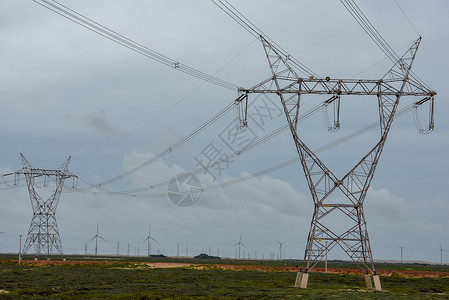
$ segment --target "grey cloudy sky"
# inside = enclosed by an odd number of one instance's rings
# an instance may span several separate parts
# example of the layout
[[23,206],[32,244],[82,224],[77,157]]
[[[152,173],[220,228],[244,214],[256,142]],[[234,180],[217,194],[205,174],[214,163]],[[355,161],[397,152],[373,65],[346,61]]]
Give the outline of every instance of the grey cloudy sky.
[[[72,156],[70,170],[80,177],[79,188],[105,181],[137,166],[168,147],[199,126],[237,97],[237,93],[199,80],[149,59],[87,30],[28,0],[2,0],[0,4],[0,69],[1,129],[0,174],[21,169],[20,152],[37,168],[57,168],[68,156]],[[100,233],[107,241],[100,244],[100,253],[115,253],[119,242],[123,255],[129,242],[132,253],[146,251],[144,241],[150,224],[158,243],[152,250],[175,256],[178,242],[183,255],[188,245],[190,255],[197,254],[211,246],[213,254],[220,248],[220,255],[232,257],[241,232],[251,257],[277,255],[279,250],[277,240],[286,242],[283,248],[286,257],[303,258],[313,205],[300,164],[295,164],[250,180],[205,192],[194,206],[185,208],[176,207],[168,197],[144,197],[150,195],[167,195],[167,186],[130,197],[73,192],[67,187],[58,207],[57,218],[64,249],[66,253],[83,253],[86,242],[92,254],[96,223],[100,223]],[[449,251],[449,203],[447,193],[449,160],[445,157],[449,144],[448,94],[447,73],[449,66],[449,0],[418,1],[397,1],[423,39],[414,66],[414,72],[436,92],[435,131],[429,135],[420,135],[415,127],[413,113],[406,114],[395,121],[367,198],[365,209],[374,257],[378,259],[400,259],[398,246],[405,246],[404,259],[439,261],[438,242]],[[180,62],[243,87],[250,87],[268,77],[269,71],[262,45],[210,1],[202,0],[107,1],[65,0],[62,3],[119,33]],[[300,61],[322,77],[379,79],[392,65],[352,18],[339,1],[246,0],[233,2],[240,11],[269,36]],[[234,123],[231,111],[199,135],[157,162],[103,188],[112,191],[131,190],[166,182],[178,174],[195,170],[202,150],[211,143],[224,153],[232,153],[223,138],[226,128]],[[203,186],[210,186],[245,176],[296,157],[295,148],[289,132],[284,132],[249,152],[231,160],[221,174],[212,175],[203,172],[197,175]],[[24,179],[13,189],[7,181],[0,184],[0,232],[0,252],[16,252],[18,247],[18,235],[27,233],[32,214]],[[342,100],[341,130],[333,134],[327,132],[321,111],[301,125],[305,139],[314,149],[377,120],[376,98]],[[394,50],[401,55],[418,36],[394,1],[358,1],[361,8]],[[378,138],[377,131],[371,131],[357,139],[319,155],[338,175],[352,166]],[[262,98],[273,106],[273,115],[265,125],[250,119],[249,128],[255,136],[262,137],[286,123],[278,113],[279,101],[276,97]],[[324,99],[309,97],[304,100],[305,111]],[[250,99],[254,110],[262,99],[254,96]],[[403,99],[402,108],[419,99]],[[330,258],[347,258],[336,250]],[[427,107],[422,107],[421,116],[425,125]],[[48,195],[48,190],[38,189],[43,196]]]

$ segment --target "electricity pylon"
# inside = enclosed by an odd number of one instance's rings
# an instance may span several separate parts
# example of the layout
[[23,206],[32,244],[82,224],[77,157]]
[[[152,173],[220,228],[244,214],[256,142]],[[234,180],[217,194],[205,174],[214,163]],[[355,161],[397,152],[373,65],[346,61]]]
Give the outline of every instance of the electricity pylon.
[[[304,264],[302,270],[298,273],[296,285],[305,288],[308,281],[308,272],[332,249],[337,246],[344,250],[351,260],[362,266],[366,272],[365,278],[368,287],[372,287],[371,274],[375,275],[374,280],[375,288],[381,290],[380,282],[375,270],[363,207],[364,201],[393,121],[401,96],[417,96],[423,99],[414,103],[416,107],[429,101],[431,105],[431,114],[429,130],[433,130],[433,103],[436,92],[428,88],[419,80],[412,76],[411,68],[422,37],[418,38],[406,52],[382,78],[376,80],[316,78],[312,76],[305,78],[298,76],[299,72],[304,72],[295,59],[260,34],[259,38],[263,45],[272,76],[249,89],[239,88],[240,95],[236,101],[243,105],[242,126],[246,126],[246,105],[250,93],[278,94],[283,107],[314,203],[314,209],[304,256]],[[301,94],[329,95],[325,105],[335,104],[336,114],[332,130],[339,128],[340,97],[345,96],[377,96],[379,114],[380,138],[362,159],[342,177],[337,177],[303,141],[298,130],[298,122],[300,118]],[[344,232],[338,232],[326,223],[329,215],[333,216],[342,212],[344,221],[350,223]],[[340,194],[340,200],[331,199],[331,194]]]
[[[22,153],[20,152],[23,168],[15,172],[16,180],[19,175],[24,175],[26,180],[32,206],[33,210],[33,215],[25,243],[21,254],[25,254],[33,245],[34,246],[36,258],[40,253],[46,253],[48,258],[54,247],[59,254],[63,257],[63,250],[55,216],[57,207],[64,185],[64,180],[72,178],[74,187],[77,176],[68,171],[70,156],[57,170],[37,169],[32,166]],[[42,199],[40,195],[35,190],[35,178],[42,177],[45,187],[48,183],[51,177],[55,177],[55,188],[51,196],[46,200]]]

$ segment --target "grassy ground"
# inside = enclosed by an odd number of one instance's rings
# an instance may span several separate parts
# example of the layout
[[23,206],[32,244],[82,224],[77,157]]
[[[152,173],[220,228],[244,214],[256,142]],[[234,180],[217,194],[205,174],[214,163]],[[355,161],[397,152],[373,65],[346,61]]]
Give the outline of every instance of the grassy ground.
[[[203,299],[216,298],[225,299],[258,298],[277,299],[344,299],[449,299],[449,278],[408,278],[396,276],[388,277],[381,277],[383,292],[378,292],[364,289],[364,280],[362,276],[336,274],[310,273],[308,289],[293,288],[296,272],[227,271],[215,269],[212,265],[202,271],[188,267],[178,268],[155,269],[141,263],[121,262],[110,264],[88,264],[60,265],[53,264],[41,266],[26,263],[21,265],[9,260],[0,261],[0,289],[8,292],[0,293],[0,298],[7,299],[27,298],[40,299],[68,299],[72,298],[93,299],[152,299],[156,298]],[[447,271],[448,267],[434,267],[441,271]],[[417,269],[425,267],[432,270],[432,266],[418,266]],[[415,266],[406,265],[402,269],[413,268]],[[220,259],[220,263],[228,262]],[[275,264],[280,262],[270,262]]]

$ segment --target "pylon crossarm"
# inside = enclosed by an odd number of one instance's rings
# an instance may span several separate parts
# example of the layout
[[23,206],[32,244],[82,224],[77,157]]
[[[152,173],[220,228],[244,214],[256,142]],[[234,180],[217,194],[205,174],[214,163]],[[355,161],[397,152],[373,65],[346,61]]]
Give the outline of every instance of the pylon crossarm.
[[[380,90],[383,95],[395,96],[400,92],[400,88],[396,85],[403,83],[403,79],[388,80],[378,79],[377,80],[363,79],[356,80],[350,79],[329,79],[329,81],[325,79],[305,78],[298,79],[286,78],[282,76],[276,76],[277,81],[285,83],[278,89],[274,89],[266,86],[273,81],[275,77],[271,77],[248,89],[241,88],[240,91],[246,93],[263,93],[278,94],[276,93],[291,94],[301,92],[301,94],[320,95],[339,95],[364,96],[368,95],[377,96]],[[409,78],[404,89],[401,93],[402,96],[421,96],[423,97],[436,95],[436,92],[427,88],[414,80]]]
[[22,169],[15,172],[17,174],[23,175],[27,174],[31,177],[50,176],[55,176],[64,177],[65,179],[73,177],[77,177],[77,176],[70,172],[66,170],[49,170],[45,169],[27,168],[22,168]]

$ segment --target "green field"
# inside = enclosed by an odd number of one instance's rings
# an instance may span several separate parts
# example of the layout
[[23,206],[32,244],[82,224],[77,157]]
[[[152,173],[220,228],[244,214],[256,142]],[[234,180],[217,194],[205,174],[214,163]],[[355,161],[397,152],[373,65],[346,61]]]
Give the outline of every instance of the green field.
[[[226,264],[284,266],[296,266],[299,262],[215,260],[173,259],[155,258],[115,258],[111,257],[95,258],[95,260],[107,260],[114,263],[106,264],[86,264],[81,262],[73,264],[50,264],[39,266],[27,261],[20,265],[7,256],[0,256],[0,295],[2,299],[30,298],[37,299],[158,299],[170,298],[180,299],[239,299],[243,298],[296,299],[449,299],[449,277],[429,278],[407,278],[394,275],[390,277],[381,276],[383,291],[379,292],[365,289],[363,276],[342,274],[330,274],[311,272],[308,289],[293,288],[296,273],[279,271],[264,272],[260,271],[240,271],[222,270],[214,267],[215,263]],[[377,265],[378,269],[427,271],[438,271],[449,272],[449,266],[407,265],[390,265]],[[154,268],[147,266],[142,262],[169,262],[200,263],[205,265],[203,271],[190,267],[168,268]],[[351,268],[356,266],[341,262],[332,262],[329,267]],[[67,257],[71,261],[87,260],[86,257]]]

